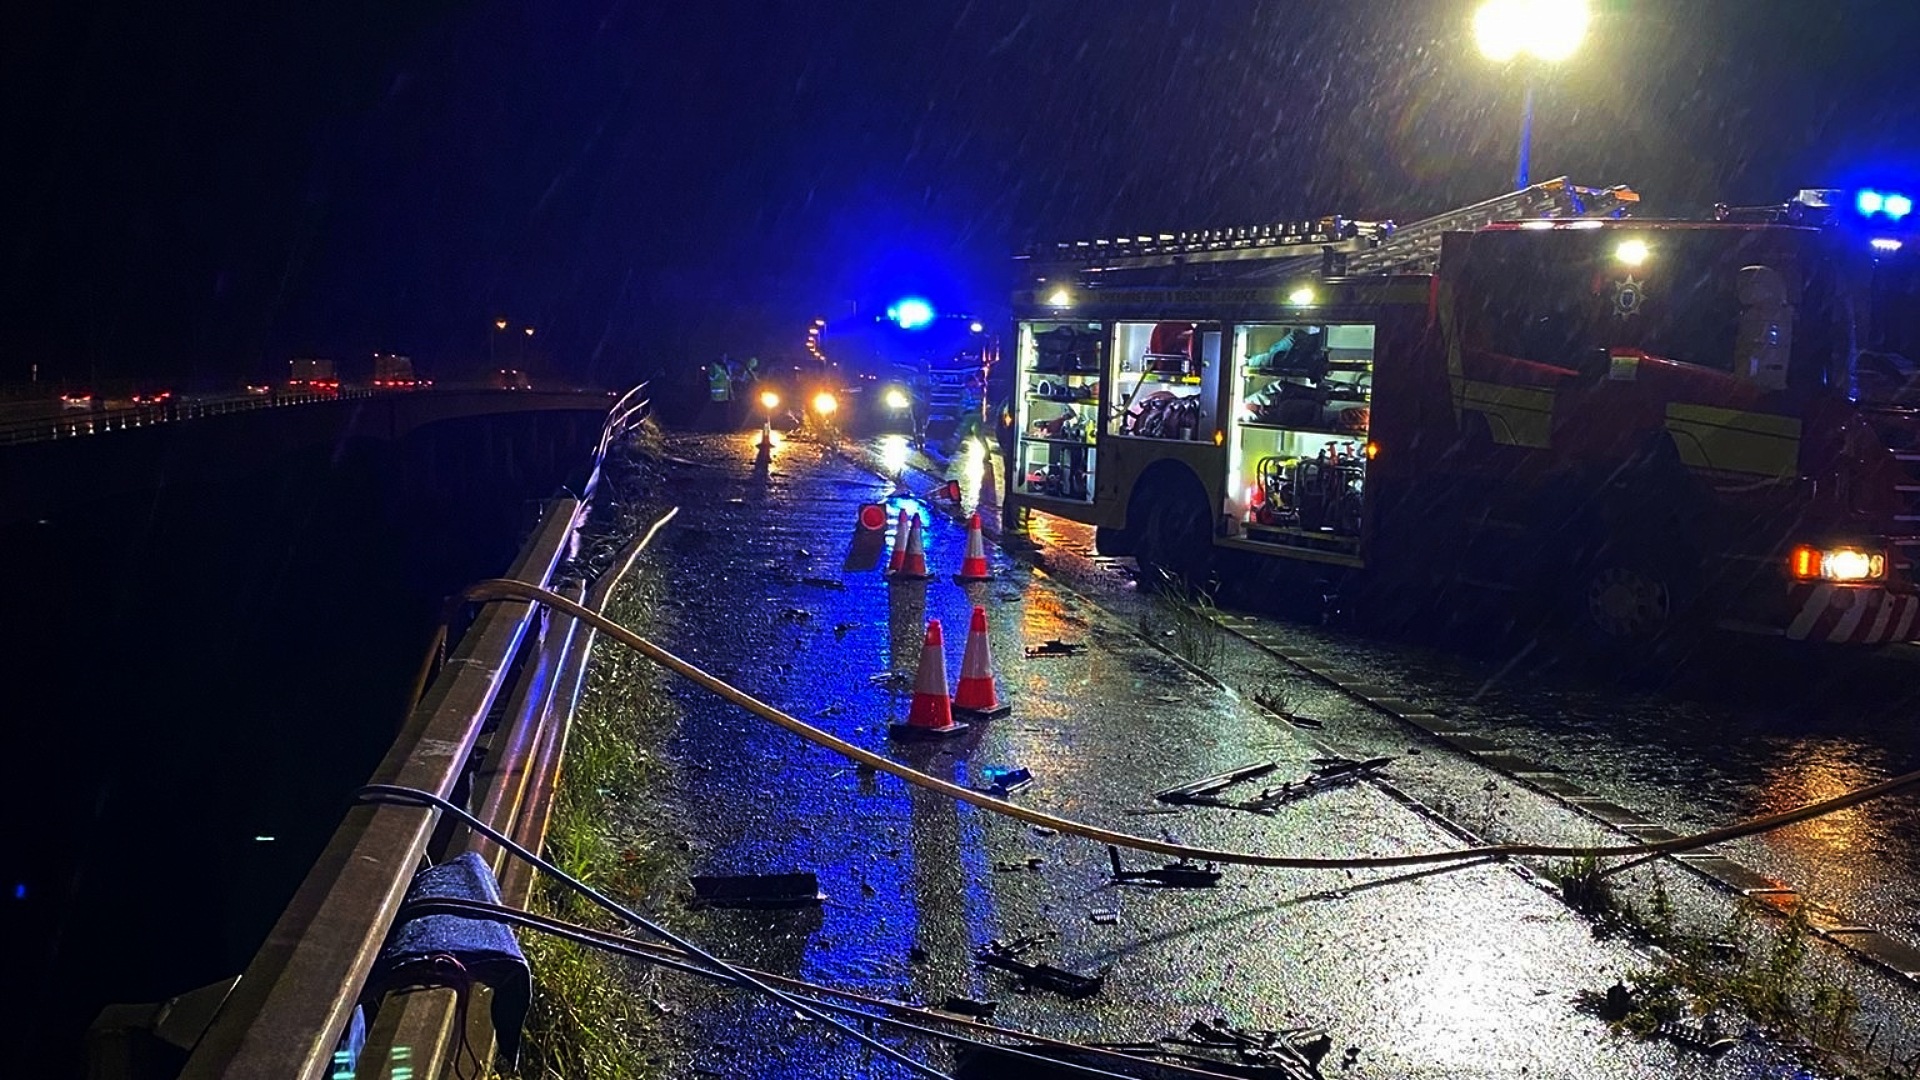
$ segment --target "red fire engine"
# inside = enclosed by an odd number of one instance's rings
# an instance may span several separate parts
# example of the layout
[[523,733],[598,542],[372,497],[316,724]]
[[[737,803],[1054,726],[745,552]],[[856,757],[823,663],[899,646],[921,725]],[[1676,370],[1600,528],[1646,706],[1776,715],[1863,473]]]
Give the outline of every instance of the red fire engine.
[[1806,641],[1871,644],[1920,638],[1920,391],[1918,279],[1898,257],[1901,195],[1877,195],[1877,217],[1829,192],[1808,191],[1788,205],[1720,211],[1708,222],[1629,218],[1639,198],[1627,188],[1580,188],[1560,179],[1404,227],[1336,219],[1052,246],[1021,258],[1027,286],[1015,295],[1019,361],[1005,503],[1015,529],[1035,510],[1096,526],[1100,548],[1195,581],[1219,571],[1225,598],[1245,573],[1302,570],[1385,618],[1430,618],[1470,595],[1505,594],[1516,611],[1560,614],[1600,639],[1644,643],[1709,625]]

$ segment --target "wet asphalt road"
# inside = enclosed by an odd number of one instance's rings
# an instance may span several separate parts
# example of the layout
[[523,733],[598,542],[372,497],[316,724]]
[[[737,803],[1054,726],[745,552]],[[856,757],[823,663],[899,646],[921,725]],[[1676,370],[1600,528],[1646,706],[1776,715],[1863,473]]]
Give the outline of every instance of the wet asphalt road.
[[[680,781],[670,797],[696,872],[816,871],[829,902],[806,913],[693,912],[682,928],[726,956],[835,986],[919,1001],[959,994],[1000,1001],[1000,1022],[1071,1039],[1146,1040],[1218,1015],[1244,1027],[1322,1026],[1336,1041],[1325,1071],[1355,1077],[1773,1075],[1768,1054],[1747,1045],[1714,1062],[1664,1043],[1615,1040],[1572,999],[1645,965],[1629,946],[1594,940],[1587,924],[1512,868],[1484,864],[1428,875],[1229,870],[1222,889],[1202,893],[1108,885],[1104,850],[853,770],[845,761],[689,688],[676,689],[685,717],[672,747]],[[1392,783],[1482,836],[1594,841],[1593,824],[1392,729],[1341,695],[1231,640],[1217,668],[1226,688],[1192,674],[1136,632],[1151,607],[1113,563],[1074,553],[1085,539],[1063,528],[1044,552],[1045,572],[992,553],[997,581],[965,589],[950,582],[964,532],[944,515],[927,515],[932,583],[907,587],[839,569],[858,506],[890,492],[871,470],[802,442],[779,446],[769,477],[752,473],[750,435],[675,438],[668,492],[685,510],[654,555],[655,633],[667,647],[827,730],[956,781],[976,783],[987,766],[1026,766],[1036,781],[1018,800],[1070,818],[1195,844],[1298,854],[1394,853],[1459,846],[1440,825],[1369,786],[1330,791],[1269,818],[1201,808],[1154,814],[1151,791],[1260,759],[1279,762],[1281,777],[1305,772],[1325,749],[1393,753]],[[905,1075],[764,1005],[686,984],[671,1007],[687,1031],[668,1072],[734,1076]],[[948,676],[956,676],[971,602],[989,606],[1000,686],[1017,710],[946,743],[890,744],[883,730],[907,704],[872,681],[895,662],[909,668],[928,615],[946,624]],[[1473,664],[1285,623],[1285,629],[1453,709],[1487,679]],[[978,942],[1051,932],[1042,956],[1074,969],[1114,966],[1103,994],[1082,1002],[1014,993],[1007,977],[970,964]],[[1871,1012],[1897,1033],[1913,1023],[1903,993],[1853,972]],[[1529,732],[1526,689],[1495,689],[1472,706]],[[1250,701],[1255,689],[1324,724],[1303,732]],[[1055,637],[1087,644],[1079,656],[1028,660],[1021,649]],[[948,1051],[905,1041],[935,1065],[951,1066]],[[1663,791],[1658,773],[1636,780]]]

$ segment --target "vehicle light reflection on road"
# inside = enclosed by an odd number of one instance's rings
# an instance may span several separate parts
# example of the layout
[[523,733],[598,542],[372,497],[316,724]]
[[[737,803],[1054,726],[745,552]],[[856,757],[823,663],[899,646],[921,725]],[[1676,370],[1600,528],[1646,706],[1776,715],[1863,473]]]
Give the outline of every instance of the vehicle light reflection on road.
[[[1811,741],[1799,745],[1768,769],[1763,780],[1760,813],[1773,813],[1806,803],[1831,798],[1886,778],[1884,774],[1863,765],[1864,747],[1851,742]],[[1788,846],[1813,844],[1834,851],[1849,851],[1873,843],[1876,826],[1873,803],[1834,812],[1771,834],[1770,842]]]
[[905,436],[895,434],[884,436],[881,441],[881,449],[882,463],[889,476],[896,478],[903,474],[907,466],[911,450],[911,446]]
[[988,456],[985,444],[977,438],[969,438],[963,443],[958,462],[961,485],[961,509],[963,513],[970,514],[978,510],[982,483],[988,467]]

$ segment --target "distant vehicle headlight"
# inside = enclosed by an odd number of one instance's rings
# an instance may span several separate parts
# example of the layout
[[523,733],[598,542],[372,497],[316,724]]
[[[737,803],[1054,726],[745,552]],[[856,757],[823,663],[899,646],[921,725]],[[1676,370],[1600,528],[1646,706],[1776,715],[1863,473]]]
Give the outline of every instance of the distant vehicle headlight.
[[887,390],[884,396],[884,403],[889,409],[902,410],[907,409],[911,403],[910,399],[906,393],[897,387],[892,387]]
[[814,411],[824,416],[832,415],[837,409],[837,399],[833,393],[826,391],[821,391],[814,396],[811,403]]

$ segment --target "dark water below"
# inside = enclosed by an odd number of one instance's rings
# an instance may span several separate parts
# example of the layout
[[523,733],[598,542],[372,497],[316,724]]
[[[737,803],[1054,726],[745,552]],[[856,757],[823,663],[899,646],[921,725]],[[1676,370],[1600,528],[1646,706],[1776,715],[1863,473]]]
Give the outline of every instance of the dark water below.
[[6,697],[0,895],[6,914],[8,984],[24,989],[28,1012],[8,1018],[9,1065],[32,1064],[32,1075],[79,1075],[86,1024],[109,1002],[151,1002],[240,972],[339,820],[347,792],[370,774],[404,717],[413,679],[444,596],[509,564],[553,478],[462,475],[461,433],[441,430],[430,443],[354,444],[287,460],[244,484],[185,486],[0,532],[0,551],[11,571],[13,640],[0,663]]

